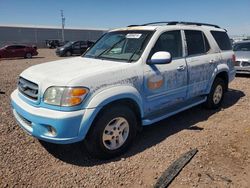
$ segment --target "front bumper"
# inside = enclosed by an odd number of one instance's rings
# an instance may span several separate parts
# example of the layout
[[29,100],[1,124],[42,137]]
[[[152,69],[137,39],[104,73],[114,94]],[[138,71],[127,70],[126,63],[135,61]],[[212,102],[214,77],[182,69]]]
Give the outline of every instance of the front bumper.
[[250,74],[250,66],[242,66],[244,67],[239,66],[235,66],[236,73],[241,74]]
[[18,94],[16,89],[11,95],[11,103],[13,111],[14,116],[18,124],[27,132],[31,135],[37,138],[48,142],[62,144],[66,144],[80,141],[84,138],[79,135],[79,131],[83,117],[84,117],[85,110],[81,110],[68,112],[59,111],[43,108],[39,108],[28,104],[21,99]]
[[55,51],[55,52],[57,56],[63,56],[64,55],[64,51],[58,50]]

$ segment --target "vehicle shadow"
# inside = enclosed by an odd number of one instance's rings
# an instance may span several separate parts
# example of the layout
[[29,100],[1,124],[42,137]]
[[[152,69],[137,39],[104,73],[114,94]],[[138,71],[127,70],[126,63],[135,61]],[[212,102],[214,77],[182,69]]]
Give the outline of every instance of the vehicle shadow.
[[246,78],[250,78],[250,74],[241,74],[237,73],[236,76],[237,77]]
[[[196,123],[203,121],[205,121],[216,112],[220,111],[220,109],[216,110],[208,110],[199,105],[169,118],[163,120],[150,126],[144,127],[143,131],[139,133],[135,139],[134,143],[129,151],[119,157],[109,160],[102,160],[92,159],[88,154],[82,143],[78,143],[65,145],[60,145],[48,143],[40,141],[41,145],[51,154],[55,157],[67,163],[68,163],[80,166],[93,166],[111,162],[121,160],[121,158],[126,158],[137,154],[144,151],[144,150],[153,146],[159,143],[168,137],[177,133],[185,129],[189,129],[191,131],[202,131],[203,128],[195,126]],[[225,109],[230,107],[237,103],[239,99],[245,96],[245,95],[242,91],[230,89],[225,95],[225,99],[221,108]]]

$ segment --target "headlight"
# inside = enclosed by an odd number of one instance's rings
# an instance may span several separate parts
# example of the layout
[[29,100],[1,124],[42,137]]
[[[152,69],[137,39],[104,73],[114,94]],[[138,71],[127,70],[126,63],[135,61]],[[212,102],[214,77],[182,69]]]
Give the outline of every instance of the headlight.
[[60,51],[63,51],[64,49],[65,48],[60,48]]
[[60,106],[74,106],[80,104],[84,99],[88,93],[90,91],[86,88],[80,87],[50,87],[45,91],[44,98],[44,102],[48,104]]

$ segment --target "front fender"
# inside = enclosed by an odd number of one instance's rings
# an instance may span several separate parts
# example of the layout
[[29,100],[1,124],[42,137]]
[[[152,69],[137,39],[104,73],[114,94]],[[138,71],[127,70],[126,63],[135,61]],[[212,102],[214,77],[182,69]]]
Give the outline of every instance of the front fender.
[[131,86],[117,86],[102,91],[93,96],[90,100],[86,106],[86,110],[84,115],[82,119],[79,131],[79,136],[83,139],[84,139],[94,120],[102,108],[104,106],[112,102],[122,99],[130,99],[134,101],[138,106],[139,107],[142,118],[144,114],[143,110],[143,106],[142,99],[137,89]]

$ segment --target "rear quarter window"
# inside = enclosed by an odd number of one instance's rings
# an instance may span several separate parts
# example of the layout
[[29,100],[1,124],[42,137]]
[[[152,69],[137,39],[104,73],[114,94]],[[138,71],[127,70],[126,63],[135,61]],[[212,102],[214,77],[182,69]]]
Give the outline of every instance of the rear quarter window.
[[224,51],[225,50],[232,50],[232,46],[229,38],[226,32],[218,31],[210,31],[212,35],[217,43],[220,49]]

